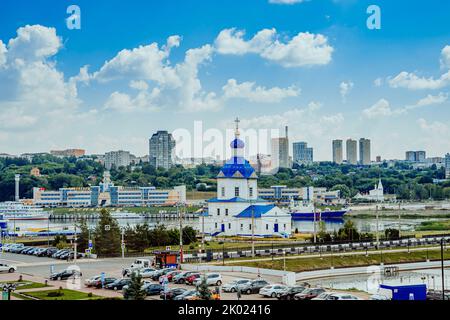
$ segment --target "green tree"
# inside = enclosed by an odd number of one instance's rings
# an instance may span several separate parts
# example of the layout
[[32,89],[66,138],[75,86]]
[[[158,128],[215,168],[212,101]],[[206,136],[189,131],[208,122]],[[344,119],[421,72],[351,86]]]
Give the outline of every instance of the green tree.
[[398,239],[399,237],[399,231],[400,230],[396,229],[389,228],[385,230],[385,235],[386,239],[390,240],[394,239]]
[[146,294],[142,287],[143,286],[142,277],[139,273],[140,272],[133,272],[131,275],[131,282],[124,292],[124,298],[127,300],[145,300]]
[[359,239],[359,233],[352,220],[349,220],[345,223],[343,228],[339,229],[338,233],[338,237],[340,240],[351,241]]
[[84,252],[87,248],[88,250],[89,236],[89,229],[88,227],[86,218],[82,217],[81,218],[79,223],[76,227],[80,229],[80,233],[77,238],[77,248],[79,252]]
[[120,229],[116,220],[111,215],[108,210],[102,209],[100,213],[100,219],[95,230],[95,252],[99,255],[109,256],[113,256],[118,255],[121,251],[121,234]]
[[203,274],[201,277],[201,281],[197,289],[199,294],[199,298],[202,300],[210,300],[212,299],[212,295],[207,283],[206,278]]

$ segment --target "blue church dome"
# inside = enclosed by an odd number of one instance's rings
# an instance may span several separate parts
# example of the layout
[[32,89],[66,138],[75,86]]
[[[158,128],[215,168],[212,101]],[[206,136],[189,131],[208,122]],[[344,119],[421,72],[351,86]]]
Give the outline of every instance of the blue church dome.
[[236,138],[236,139],[233,140],[230,145],[232,149],[243,149],[245,147],[245,143],[241,140]]

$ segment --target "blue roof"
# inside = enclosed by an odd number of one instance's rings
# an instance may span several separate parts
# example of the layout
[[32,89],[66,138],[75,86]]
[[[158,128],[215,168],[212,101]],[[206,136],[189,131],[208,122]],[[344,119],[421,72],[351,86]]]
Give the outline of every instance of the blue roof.
[[250,178],[255,172],[254,168],[253,168],[247,160],[242,157],[233,157],[229,160],[228,160],[222,168],[220,172],[227,178],[233,178],[237,171],[241,174],[243,178]]
[[252,218],[252,216],[255,218],[261,218],[262,215],[267,213],[274,208],[275,208],[275,205],[251,205],[234,217],[239,218]]

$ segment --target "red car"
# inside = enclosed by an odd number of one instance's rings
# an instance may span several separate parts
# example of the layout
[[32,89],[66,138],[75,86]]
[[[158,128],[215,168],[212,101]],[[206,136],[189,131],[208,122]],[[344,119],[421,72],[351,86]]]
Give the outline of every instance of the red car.
[[177,270],[176,271],[172,271],[166,274],[166,278],[167,277],[169,282],[172,282],[174,277],[175,276],[181,273],[181,271]]
[[193,283],[196,279],[200,278],[200,273],[196,273],[192,274],[188,277],[186,279],[186,284],[193,285]]

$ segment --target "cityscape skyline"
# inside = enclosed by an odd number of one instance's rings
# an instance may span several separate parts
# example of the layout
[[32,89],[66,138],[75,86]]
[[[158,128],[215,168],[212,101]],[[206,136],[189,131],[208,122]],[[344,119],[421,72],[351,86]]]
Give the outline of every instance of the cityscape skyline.
[[[410,3],[406,13],[397,2],[379,0],[383,21],[381,30],[368,30],[366,25],[368,1],[309,1],[293,5],[283,5],[260,1],[225,4],[221,1],[210,3],[194,1],[189,6],[175,2],[137,4],[131,19],[126,7],[118,1],[109,1],[107,17],[98,10],[99,4],[79,0],[83,22],[80,30],[69,30],[65,23],[67,5],[46,0],[25,5],[31,10],[16,10],[17,1],[5,0],[0,5],[0,18],[3,22],[0,32],[0,124],[0,144],[4,153],[17,154],[74,147],[86,149],[94,155],[124,149],[134,154],[147,154],[149,133],[164,129],[172,132],[180,128],[193,132],[194,121],[201,120],[204,128],[225,131],[239,114],[243,129],[279,129],[290,126],[290,141],[306,141],[315,148],[314,156],[317,161],[330,160],[329,141],[349,137],[368,137],[373,142],[372,153],[387,159],[403,159],[405,150],[427,150],[428,155],[443,157],[450,149],[450,126],[449,89],[450,50],[448,22],[444,12],[450,11],[450,4],[434,1],[427,2],[427,8],[434,13],[433,20],[416,26],[409,21],[422,21],[423,7],[417,3]],[[257,19],[251,13],[265,12],[264,19]],[[169,24],[173,19],[184,24]]]

